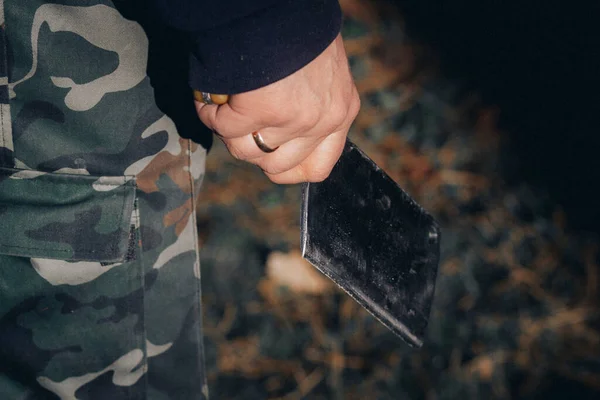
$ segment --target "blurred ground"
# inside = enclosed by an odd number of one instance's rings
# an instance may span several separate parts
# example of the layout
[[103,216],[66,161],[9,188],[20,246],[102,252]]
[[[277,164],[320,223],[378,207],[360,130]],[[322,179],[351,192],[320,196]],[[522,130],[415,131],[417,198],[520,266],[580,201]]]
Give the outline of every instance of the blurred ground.
[[346,0],[344,33],[352,67],[364,106],[349,136],[412,196],[434,215],[443,227],[442,258],[427,340],[423,349],[413,350],[391,334],[360,307],[304,263],[298,255],[300,194],[298,186],[277,186],[269,182],[257,168],[233,160],[218,140],[209,156],[208,170],[198,211],[202,254],[202,278],[209,385],[214,399],[525,399],[600,398],[600,317],[598,302],[600,252],[597,237],[568,229],[568,216],[549,195],[523,181],[506,181],[504,174],[520,161],[506,151],[507,136],[497,128],[496,109],[483,106],[459,85],[440,78],[428,67],[431,54],[407,40],[399,20],[390,11],[376,12],[370,2]]

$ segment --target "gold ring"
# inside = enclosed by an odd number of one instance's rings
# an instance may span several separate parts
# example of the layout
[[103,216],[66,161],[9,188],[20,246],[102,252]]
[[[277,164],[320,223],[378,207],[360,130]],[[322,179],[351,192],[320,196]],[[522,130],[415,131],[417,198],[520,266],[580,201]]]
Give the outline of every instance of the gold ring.
[[256,144],[259,148],[262,151],[266,153],[271,153],[278,149],[278,147],[274,148],[269,147],[264,141],[260,133],[258,131],[252,133],[252,136]]

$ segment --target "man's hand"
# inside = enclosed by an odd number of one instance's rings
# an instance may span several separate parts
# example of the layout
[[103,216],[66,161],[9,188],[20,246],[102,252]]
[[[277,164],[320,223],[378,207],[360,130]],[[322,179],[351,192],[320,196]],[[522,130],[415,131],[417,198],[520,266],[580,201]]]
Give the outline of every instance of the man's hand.
[[[196,106],[200,119],[210,128],[218,133],[232,155],[236,158],[258,165],[273,182],[285,184],[322,181],[328,176],[342,152],[348,131],[360,108],[360,100],[350,72],[342,39],[339,34],[334,42],[312,62],[288,77],[260,89],[231,96],[228,103],[223,105],[209,105],[196,101]],[[269,154],[259,149],[252,136],[255,131],[259,132],[269,148],[280,148]]]

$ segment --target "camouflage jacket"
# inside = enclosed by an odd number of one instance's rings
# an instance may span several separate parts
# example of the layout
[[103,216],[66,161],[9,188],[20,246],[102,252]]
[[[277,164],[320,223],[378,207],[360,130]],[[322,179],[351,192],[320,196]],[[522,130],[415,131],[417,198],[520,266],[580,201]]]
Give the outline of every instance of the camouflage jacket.
[[157,108],[146,72],[148,39],[139,25],[123,17],[109,0],[0,0],[0,53],[0,265],[0,399],[204,399],[207,395],[203,364],[199,267],[194,204],[204,172],[205,148],[179,136],[174,123]]

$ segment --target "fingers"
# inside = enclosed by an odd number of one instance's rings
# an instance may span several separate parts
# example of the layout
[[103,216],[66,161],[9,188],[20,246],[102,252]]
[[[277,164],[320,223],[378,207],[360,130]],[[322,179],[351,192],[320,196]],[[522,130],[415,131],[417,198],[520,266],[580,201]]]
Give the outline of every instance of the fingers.
[[315,149],[320,145],[324,138],[297,138],[286,143],[273,152],[268,154],[262,153],[262,156],[248,161],[259,166],[266,174],[277,175],[287,171],[299,165],[306,160]]
[[[267,127],[259,131],[266,145],[273,149],[278,148],[261,167],[272,174],[278,174],[291,168],[305,159],[317,146],[326,137],[336,132],[342,131],[345,137],[352,122],[356,116],[360,107],[360,101],[356,92],[355,99],[344,113],[342,118],[321,120],[317,125],[308,127],[301,126],[288,126],[284,128],[275,128]],[[224,136],[224,141],[232,155],[238,159],[258,164],[265,160],[265,153],[256,144],[250,132],[240,137],[228,138]]]
[[269,156],[261,159],[259,164],[263,171],[267,176],[280,174],[290,170],[299,165],[309,157],[311,153],[315,151],[324,139],[298,138],[287,143],[282,146],[276,151]]
[[229,138],[239,138],[255,131],[259,131],[266,127],[252,117],[252,113],[244,113],[238,112],[232,108],[230,104],[217,105],[213,104],[209,105],[201,102],[195,101],[196,110],[201,121],[209,128],[217,132],[224,137]]
[[[301,136],[312,136],[311,132],[319,131],[314,129],[317,124],[321,125],[321,131],[328,133],[333,132],[331,121],[323,121],[313,116],[301,118],[297,115],[292,116],[278,115],[277,108],[272,104],[264,105],[261,112],[253,111],[246,111],[237,104],[209,105],[196,101],[195,104],[198,115],[204,124],[212,130],[217,132],[223,137],[230,139],[239,139],[252,133],[258,131],[272,148],[277,147],[294,138]],[[244,104],[249,103],[247,96],[240,102]],[[323,123],[328,122],[329,126]]]
[[[310,150],[315,148],[327,135],[339,129],[337,126],[335,130],[325,131],[318,126],[308,131],[303,131],[288,127],[287,129],[277,128],[266,128],[258,130],[264,142],[269,148],[277,150],[270,159],[279,160],[287,165],[291,163],[295,160],[301,161],[308,156]],[[229,138],[225,138],[225,143],[233,156],[238,159],[246,161],[251,161],[265,156],[265,152],[260,149],[254,139],[251,132],[241,137]],[[302,147],[307,147],[304,149],[299,149]]]
[[[232,144],[232,140],[223,140],[229,151],[234,157],[259,166],[268,177],[275,183],[284,183],[315,182],[324,180],[329,174],[339,158],[345,144],[347,133],[347,128],[325,137],[317,139],[309,138],[298,138],[286,143],[272,153],[264,153],[256,146],[250,134],[246,137],[233,140],[237,142],[239,147]],[[241,140],[250,142],[239,146]]]
[[[273,154],[271,153],[266,153],[259,148],[255,142],[251,134],[246,134],[245,136],[231,139],[223,138],[222,139],[228,150],[231,155],[238,160],[245,161],[256,164],[268,154]],[[277,149],[275,152],[279,151],[278,144],[265,143],[272,149]]]
[[327,178],[341,155],[345,145],[346,139],[346,131],[341,131],[330,135],[323,139],[307,158],[293,168],[281,173],[272,174],[265,171],[270,180],[278,184],[292,184],[304,182],[320,182]]

